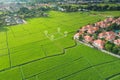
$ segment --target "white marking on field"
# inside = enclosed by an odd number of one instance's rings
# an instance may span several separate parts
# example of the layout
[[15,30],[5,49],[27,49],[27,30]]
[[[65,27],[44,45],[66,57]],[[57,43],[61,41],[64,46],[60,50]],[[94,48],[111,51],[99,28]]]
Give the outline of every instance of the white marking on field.
[[[46,31],[44,31],[45,36],[52,41],[60,39],[68,36],[68,32],[67,31],[63,32],[61,32],[61,28],[57,28],[57,31],[53,33],[49,33],[46,29]],[[59,37],[54,36],[56,35],[59,35]]]

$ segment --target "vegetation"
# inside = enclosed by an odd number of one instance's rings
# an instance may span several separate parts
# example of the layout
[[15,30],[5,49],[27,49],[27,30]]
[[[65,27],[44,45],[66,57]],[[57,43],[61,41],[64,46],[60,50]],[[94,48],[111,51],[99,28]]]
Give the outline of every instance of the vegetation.
[[112,30],[115,31],[116,30],[120,30],[120,25],[119,25],[115,23],[113,24],[105,30],[110,31]]
[[[82,43],[87,43],[92,44],[90,45],[99,49],[101,48],[94,46],[96,45],[92,45],[94,44],[93,41],[90,42],[85,39],[87,38],[84,38],[86,35],[92,37],[94,41],[98,39],[99,39],[105,42],[104,46],[105,47],[101,49],[103,50],[107,50],[105,51],[112,52],[114,54],[120,55],[120,47],[119,43],[117,44],[113,41],[115,41],[119,39],[120,39],[119,32],[120,34],[120,26],[118,22],[120,20],[116,20],[120,17],[116,17],[112,18],[114,20],[112,21],[107,22],[107,21],[107,19],[109,19],[108,17],[106,20],[103,21],[106,21],[106,22],[103,23],[106,24],[111,24],[105,28],[100,28],[100,26],[98,32],[97,30],[94,34],[90,34],[88,31],[90,30],[85,30],[83,33],[83,30],[82,30],[83,28],[80,28],[77,32],[76,34],[79,34],[79,38],[75,38],[81,41],[85,41]],[[101,35],[98,34],[105,32],[113,32],[113,34],[112,33],[108,35],[112,35],[114,36],[112,40],[112,38],[106,39],[108,37],[103,34],[101,38]],[[94,27],[98,27],[99,26],[95,26],[95,23],[93,24],[88,24],[93,26],[90,26],[93,27],[94,25]],[[113,21],[117,21],[115,22],[113,24]],[[84,26],[85,29],[87,29],[85,27],[87,26]],[[89,27],[88,29],[90,29]],[[81,33],[82,32],[82,35]]]
[[[21,8],[20,9],[20,10],[16,12],[13,12],[7,11],[2,14],[0,14],[0,27],[7,26],[7,22],[4,20],[8,19],[6,20],[10,19],[6,17],[8,17],[15,18],[17,15],[17,18],[24,19],[32,18],[41,17],[48,17],[47,11],[51,10],[50,9],[49,7],[41,7],[29,9],[27,7],[23,7]],[[12,24],[12,20],[14,19],[9,20],[11,21]],[[15,15],[16,15],[16,16],[15,17]],[[14,24],[14,21],[13,22]],[[16,22],[16,24],[17,24],[17,23]]]
[[89,11],[87,10],[96,11],[115,11],[120,10],[120,5],[114,5],[116,4],[112,5],[108,4],[103,5],[99,4],[93,4],[79,5],[70,5],[72,4],[68,5],[65,4],[60,6],[64,9],[66,9],[67,12],[71,12],[80,11]]
[[112,6],[110,5],[106,5],[100,6],[102,5],[98,5],[94,4],[96,5],[89,5],[85,7],[86,9],[96,11],[107,11],[105,10],[110,11],[117,10],[115,11],[120,10],[120,5],[116,5]]
[[[79,80],[77,79],[86,80],[102,80],[107,78],[115,74],[120,72],[120,67],[119,63],[120,63],[119,59],[116,58],[99,51],[95,49],[93,49],[78,43],[78,46],[72,39],[73,35],[78,28],[88,24],[89,23],[94,23],[105,18],[106,17],[102,16],[99,17],[99,13],[95,12],[96,14],[95,16],[92,16],[92,14],[87,12],[83,14],[82,12],[67,13],[52,11],[49,12],[49,17],[45,18],[44,17],[38,18],[27,19],[27,24],[23,24],[9,27],[1,27],[0,30],[0,80],[22,80],[20,79],[34,80],[38,79],[43,80],[54,80],[58,79],[67,80]],[[47,30],[49,35],[53,35],[55,36],[55,40],[51,41],[43,32]],[[64,36],[58,33],[57,32],[57,28],[61,28],[61,33],[63,33],[68,30],[68,36],[66,37],[62,37]],[[113,10],[114,15],[119,15],[119,11],[115,13]],[[106,14],[111,14],[111,12],[103,12]]]
[[118,46],[108,41],[107,43],[106,41],[105,48],[106,50],[115,54],[120,55],[119,51],[120,53],[120,46]]
[[30,18],[41,17],[45,16],[43,17],[48,16],[48,14],[44,12],[49,10],[49,7],[39,7],[38,9],[32,8],[34,9],[29,9],[25,7],[21,8],[20,9],[17,13],[17,14],[23,18]]

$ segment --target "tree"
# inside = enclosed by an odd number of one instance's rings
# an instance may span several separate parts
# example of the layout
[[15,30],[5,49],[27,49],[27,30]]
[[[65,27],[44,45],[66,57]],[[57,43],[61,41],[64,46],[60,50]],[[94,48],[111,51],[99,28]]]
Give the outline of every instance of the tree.
[[20,8],[19,12],[22,13],[29,13],[29,9],[25,7],[21,7],[23,8]]
[[111,52],[113,48],[114,44],[108,41],[107,41],[105,45],[105,48],[106,50]]
[[103,5],[103,10],[108,10],[109,6],[110,5],[105,5],[104,7]]
[[81,41],[83,40],[83,36],[81,34],[79,37],[80,42]]
[[119,47],[118,46],[114,46],[112,50],[113,53],[118,54],[119,50]]
[[113,24],[107,28],[105,29],[108,31],[115,30],[119,30],[120,29],[120,25],[119,25],[115,23]]
[[120,55],[120,49],[118,52],[118,55]]

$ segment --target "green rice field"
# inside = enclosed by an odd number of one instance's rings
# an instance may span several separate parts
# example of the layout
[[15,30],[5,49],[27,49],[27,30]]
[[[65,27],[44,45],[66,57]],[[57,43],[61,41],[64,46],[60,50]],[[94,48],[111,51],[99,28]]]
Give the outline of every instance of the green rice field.
[[[120,59],[114,57],[92,48],[90,48],[82,44],[78,43],[75,42],[72,37],[79,28],[85,25],[94,23],[100,20],[104,19],[108,16],[120,16],[120,11],[104,12],[74,12],[68,13],[53,11],[51,11],[47,13],[49,13],[49,17],[38,18],[28,19],[26,24],[16,25],[15,26],[3,27],[0,28],[0,80],[120,80]],[[65,36],[65,32],[68,32],[67,36]],[[45,31],[48,31],[47,35],[46,36]],[[54,39],[51,39],[52,36],[54,36]],[[60,30],[60,32],[58,32],[58,27]],[[99,15],[104,15],[102,16]]]

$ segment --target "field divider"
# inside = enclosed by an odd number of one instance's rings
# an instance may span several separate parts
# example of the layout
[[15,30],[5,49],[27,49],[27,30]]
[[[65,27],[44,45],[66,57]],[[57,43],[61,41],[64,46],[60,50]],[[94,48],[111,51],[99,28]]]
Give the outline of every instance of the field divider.
[[10,50],[8,42],[8,34],[6,30],[6,43],[8,51],[9,60],[10,68],[12,67],[11,60]]
[[114,74],[106,78],[105,80],[110,80],[115,77],[118,76],[120,76],[120,72],[115,74]]
[[12,33],[14,38],[16,37],[12,28],[11,27],[10,25],[10,29]]

